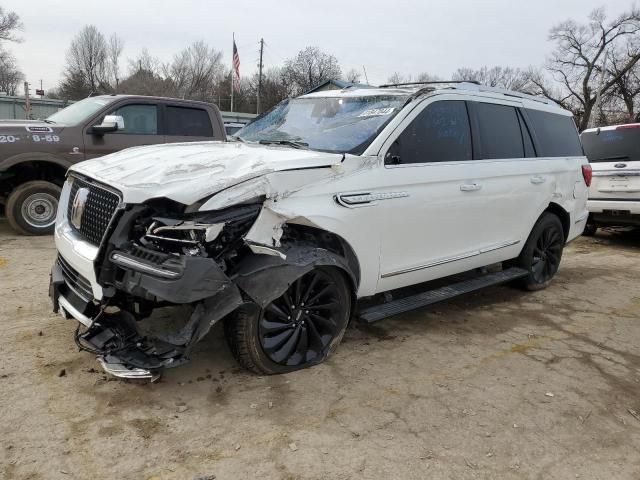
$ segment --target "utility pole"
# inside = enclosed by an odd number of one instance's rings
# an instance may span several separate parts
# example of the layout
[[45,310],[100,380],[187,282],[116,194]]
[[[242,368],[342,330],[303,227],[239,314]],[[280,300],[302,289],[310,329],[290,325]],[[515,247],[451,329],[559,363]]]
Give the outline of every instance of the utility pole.
[[29,94],[29,84],[25,80],[24,84],[25,106],[25,111],[26,119],[31,119],[31,108]]
[[369,82],[365,66],[364,65],[362,66],[364,73],[367,86],[368,84],[369,86]]
[[260,58],[258,68],[259,66],[259,78],[257,92],[257,108],[256,112],[259,116],[261,109],[261,95],[262,85],[263,63],[263,57],[264,41],[261,37],[260,44]]

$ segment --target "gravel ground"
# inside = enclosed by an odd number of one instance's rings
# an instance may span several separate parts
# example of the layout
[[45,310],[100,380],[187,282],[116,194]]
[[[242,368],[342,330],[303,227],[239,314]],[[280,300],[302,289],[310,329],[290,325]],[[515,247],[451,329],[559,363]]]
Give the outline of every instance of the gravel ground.
[[228,352],[218,325],[200,345],[190,364],[167,372],[157,384],[139,384],[107,379],[92,356],[76,350],[72,338],[75,324],[51,313],[47,292],[49,270],[55,254],[51,237],[15,237],[4,221],[0,221],[0,439],[0,479],[242,479],[436,479],[441,478],[640,479],[640,254],[640,232],[609,232],[577,240],[566,249],[559,275],[548,290],[529,294],[510,287],[497,287],[369,326],[352,325],[336,354],[326,364],[285,376],[259,377],[240,370]]

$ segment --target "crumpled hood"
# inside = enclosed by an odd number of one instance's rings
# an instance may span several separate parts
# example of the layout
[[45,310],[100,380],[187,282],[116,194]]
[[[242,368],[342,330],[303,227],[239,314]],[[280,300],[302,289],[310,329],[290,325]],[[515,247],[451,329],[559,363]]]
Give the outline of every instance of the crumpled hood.
[[311,151],[278,146],[269,146],[231,142],[197,142],[187,143],[165,144],[131,148],[106,156],[78,163],[69,169],[111,186],[122,192],[124,203],[141,203],[152,198],[164,197],[188,205],[238,183],[276,171],[332,166],[341,162],[344,155]]

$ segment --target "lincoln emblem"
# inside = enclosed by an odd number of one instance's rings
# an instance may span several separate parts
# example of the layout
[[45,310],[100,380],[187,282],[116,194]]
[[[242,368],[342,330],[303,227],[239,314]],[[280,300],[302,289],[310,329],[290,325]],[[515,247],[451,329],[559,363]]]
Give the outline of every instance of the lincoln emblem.
[[80,229],[83,215],[89,192],[89,188],[79,188],[73,200],[71,212],[71,216],[70,220],[72,224],[76,229]]

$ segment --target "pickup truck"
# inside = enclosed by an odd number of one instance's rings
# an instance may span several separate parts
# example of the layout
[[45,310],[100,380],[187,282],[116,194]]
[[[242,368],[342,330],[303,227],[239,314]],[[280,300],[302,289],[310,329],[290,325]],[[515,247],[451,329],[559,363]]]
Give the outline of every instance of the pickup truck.
[[210,140],[227,140],[219,109],[214,105],[202,102],[157,97],[124,95],[105,95],[90,97],[72,104],[43,120],[0,120],[0,204],[12,228],[21,234],[32,235],[50,234],[54,228],[59,197],[67,169],[75,163],[109,154],[129,147],[153,144]]

